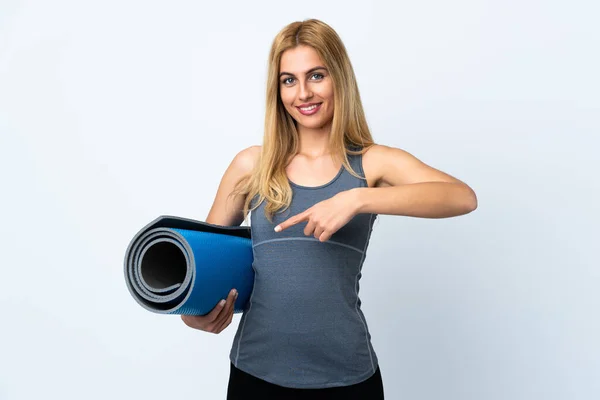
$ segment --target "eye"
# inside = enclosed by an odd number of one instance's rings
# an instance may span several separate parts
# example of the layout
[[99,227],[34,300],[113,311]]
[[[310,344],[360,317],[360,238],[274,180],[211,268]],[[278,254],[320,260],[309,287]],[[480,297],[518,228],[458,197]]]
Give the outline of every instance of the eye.
[[324,76],[322,74],[318,73],[314,73],[312,76],[312,77],[317,76],[319,76],[322,77],[317,79],[322,79]]
[[291,79],[294,79],[290,77],[286,78],[280,82],[284,84],[284,85],[287,84],[289,83],[287,81]]

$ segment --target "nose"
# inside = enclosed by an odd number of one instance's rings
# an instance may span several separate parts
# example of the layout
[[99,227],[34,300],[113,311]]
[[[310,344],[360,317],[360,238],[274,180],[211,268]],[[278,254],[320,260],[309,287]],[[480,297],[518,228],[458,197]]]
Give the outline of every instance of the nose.
[[305,80],[304,82],[300,82],[299,87],[299,100],[301,101],[305,101],[309,99],[313,96],[313,94],[307,82]]

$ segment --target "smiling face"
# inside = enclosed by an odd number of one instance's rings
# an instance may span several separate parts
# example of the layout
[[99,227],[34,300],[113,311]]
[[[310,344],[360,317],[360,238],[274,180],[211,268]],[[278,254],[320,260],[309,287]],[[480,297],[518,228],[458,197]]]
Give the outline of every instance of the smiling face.
[[328,126],[332,122],[334,109],[334,90],[331,78],[321,59],[312,47],[301,45],[291,49],[286,50],[282,55],[280,63],[279,86],[282,103],[287,111],[299,125],[311,129],[320,129]]

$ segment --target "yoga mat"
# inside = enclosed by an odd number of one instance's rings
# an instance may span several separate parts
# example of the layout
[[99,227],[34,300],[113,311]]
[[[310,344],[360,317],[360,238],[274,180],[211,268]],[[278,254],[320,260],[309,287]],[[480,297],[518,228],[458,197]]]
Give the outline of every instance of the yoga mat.
[[127,248],[124,261],[125,279],[130,293],[139,304],[150,311],[163,314],[204,315],[211,311],[221,299],[225,299],[231,289],[235,288],[239,293],[234,308],[234,313],[241,313],[245,308],[253,289],[254,275],[252,265],[253,257],[250,227],[237,226],[233,227],[215,225],[200,221],[173,216],[164,215],[157,218],[141,229],[133,238]]

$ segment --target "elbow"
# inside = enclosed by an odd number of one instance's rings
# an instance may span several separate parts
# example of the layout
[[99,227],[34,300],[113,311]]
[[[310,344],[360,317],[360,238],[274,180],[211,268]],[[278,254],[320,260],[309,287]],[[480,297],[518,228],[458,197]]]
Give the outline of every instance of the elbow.
[[476,194],[473,189],[466,184],[460,182],[456,187],[457,191],[455,193],[455,206],[458,213],[457,215],[462,215],[467,214],[477,209],[478,205],[478,200]]
[[473,189],[467,186],[467,193],[465,196],[465,207],[466,213],[469,213],[477,209],[478,205],[478,201],[477,196]]

